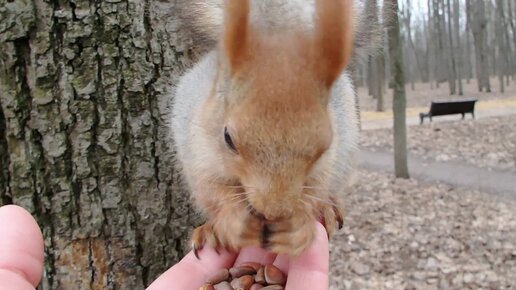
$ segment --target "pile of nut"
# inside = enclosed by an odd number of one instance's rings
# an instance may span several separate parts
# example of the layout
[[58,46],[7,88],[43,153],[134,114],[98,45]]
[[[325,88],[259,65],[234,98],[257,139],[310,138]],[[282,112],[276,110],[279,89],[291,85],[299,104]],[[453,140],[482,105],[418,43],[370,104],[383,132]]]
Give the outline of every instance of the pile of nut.
[[201,290],[280,290],[284,290],[287,279],[286,275],[282,273],[282,271],[273,265],[262,265],[258,263],[247,262],[249,263],[244,263],[239,266],[228,269],[222,269],[220,270],[208,280],[206,284],[199,289]]

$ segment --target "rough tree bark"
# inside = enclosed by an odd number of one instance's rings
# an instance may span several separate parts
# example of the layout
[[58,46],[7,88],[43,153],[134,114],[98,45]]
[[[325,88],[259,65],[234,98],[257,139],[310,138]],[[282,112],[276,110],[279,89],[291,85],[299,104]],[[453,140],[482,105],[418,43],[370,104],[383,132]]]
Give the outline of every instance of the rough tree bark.
[[[168,96],[178,76],[191,61],[188,40],[178,32],[177,24],[166,19],[174,19],[173,1],[97,0],[44,0],[22,1],[0,0],[0,205],[14,203],[24,207],[37,217],[45,238],[45,272],[40,289],[142,289],[183,255],[191,226],[198,222],[198,217],[192,209],[172,165],[174,157],[166,123]],[[164,17],[165,10],[172,16]]]
[[391,69],[394,80],[393,101],[394,123],[394,146],[395,174],[397,178],[409,178],[407,159],[407,147],[406,124],[406,108],[405,83],[403,68],[403,54],[400,33],[399,18],[398,13],[399,9],[397,0],[387,0],[386,5],[395,12],[391,19],[391,23],[388,27],[389,50],[389,54],[391,57]]

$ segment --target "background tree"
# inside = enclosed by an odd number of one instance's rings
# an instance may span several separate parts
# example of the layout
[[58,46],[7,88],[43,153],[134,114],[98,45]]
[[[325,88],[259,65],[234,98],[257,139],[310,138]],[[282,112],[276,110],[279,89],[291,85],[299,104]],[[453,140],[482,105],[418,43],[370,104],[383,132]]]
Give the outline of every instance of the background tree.
[[[460,9],[459,0],[453,0],[453,23],[455,43],[456,43],[454,51],[454,56],[456,67],[456,77],[458,88],[458,95],[463,95],[463,53],[461,47],[462,47],[461,43],[460,14]],[[451,18],[449,21],[451,22]]]
[[177,30],[177,22],[164,20],[174,19],[174,15],[164,18],[164,11],[170,11],[173,3],[165,1],[110,1],[90,0],[20,1],[0,0],[0,205],[13,203],[23,206],[36,216],[45,236],[45,272],[40,289],[142,289],[183,255],[191,226],[199,219],[191,208],[172,165],[174,159],[167,127],[167,107],[171,90],[180,74],[191,61],[192,51],[188,50],[188,40]]
[[450,94],[452,95],[456,93],[457,71],[457,66],[455,57],[454,44],[454,35],[452,31],[452,21],[451,4],[450,0],[447,0],[446,7],[447,5],[447,15],[448,37],[448,49],[449,47],[448,54],[449,52],[448,78],[450,90]]
[[392,76],[394,80],[393,101],[394,123],[394,148],[395,170],[396,177],[401,178],[409,178],[407,160],[406,113],[405,82],[403,68],[403,53],[400,35],[400,27],[398,13],[399,9],[397,0],[387,0],[385,7],[385,13],[392,13],[393,15],[385,18],[391,18],[391,22],[388,26],[389,52],[391,63]]
[[475,49],[476,71],[479,92],[480,91],[486,90],[486,92],[491,92],[491,89],[489,77],[490,73],[489,72],[488,54],[487,23],[484,0],[466,0],[468,23],[470,24],[473,35]]
[[[406,80],[414,91],[417,83],[428,83],[431,89],[438,88],[443,81],[448,83],[450,95],[464,95],[463,81],[469,84],[472,77],[477,79],[479,91],[491,92],[491,77],[498,77],[499,81],[504,80],[505,86],[509,85],[516,71],[516,37],[514,29],[514,1],[506,0],[440,0],[412,1],[407,0],[399,2],[400,10],[404,13],[400,14],[402,47],[405,52],[403,57]],[[361,75],[359,86],[362,82],[367,84],[369,95],[377,99],[376,87],[379,82],[378,77],[384,77],[384,84],[389,82],[390,78],[389,73],[377,74],[378,65],[375,61],[375,55],[371,55],[368,60],[360,65]],[[390,72],[388,57],[388,53],[384,53],[385,72]],[[378,6],[383,6],[383,1],[368,0],[363,3],[373,3]],[[495,91],[502,92],[502,86]],[[378,98],[377,105],[382,102]]]
[[[416,76],[419,76],[420,79],[422,79],[423,75],[420,63],[420,58],[417,52],[417,49],[414,43],[412,33],[412,12],[413,8],[410,0],[407,0],[404,6],[403,14],[404,26],[406,33],[406,41],[409,44],[411,53],[413,54],[413,63],[415,63],[415,68],[418,70],[411,69],[412,65],[407,68],[412,71],[410,79],[411,85],[411,89],[414,90],[415,86]],[[415,73],[417,70],[417,74]]]

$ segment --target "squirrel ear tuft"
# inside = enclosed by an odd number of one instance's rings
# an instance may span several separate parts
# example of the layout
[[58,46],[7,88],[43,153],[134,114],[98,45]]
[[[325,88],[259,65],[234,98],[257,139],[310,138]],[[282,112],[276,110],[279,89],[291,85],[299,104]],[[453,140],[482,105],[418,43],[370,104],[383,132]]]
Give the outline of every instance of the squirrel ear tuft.
[[249,24],[249,0],[225,0],[226,7],[225,16],[224,46],[224,50],[230,67],[230,73],[233,74],[238,68],[242,61],[248,44]]
[[353,0],[316,0],[315,38],[314,40],[317,72],[328,87],[332,85],[337,78],[348,63],[352,53],[353,41]]

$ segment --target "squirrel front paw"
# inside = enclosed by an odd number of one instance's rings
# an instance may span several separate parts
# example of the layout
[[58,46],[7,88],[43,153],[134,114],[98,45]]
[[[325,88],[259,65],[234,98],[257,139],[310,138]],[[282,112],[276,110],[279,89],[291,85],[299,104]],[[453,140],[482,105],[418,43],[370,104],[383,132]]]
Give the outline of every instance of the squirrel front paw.
[[329,197],[329,203],[322,205],[320,210],[321,216],[321,221],[326,230],[329,238],[331,237],[336,228],[341,229],[343,226],[343,210],[341,205],[339,201],[334,197]]
[[237,252],[242,248],[248,246],[258,246],[263,222],[258,218],[250,214],[245,210],[240,211],[236,210],[230,215],[219,215],[216,222],[208,222],[194,229],[191,240],[193,252],[199,260],[198,252],[205,246],[213,248],[218,254],[218,249],[223,249],[230,252]]
[[221,246],[219,240],[216,235],[213,227],[205,223],[205,224],[199,226],[193,230],[191,240],[192,249],[197,259],[200,259],[198,253],[205,245],[207,245],[218,251],[217,249]]
[[290,256],[297,256],[309,247],[313,240],[316,232],[314,220],[308,216],[302,215],[296,216],[285,220],[272,222],[266,221],[263,225],[261,233],[261,245],[263,248],[279,254],[286,254]]

